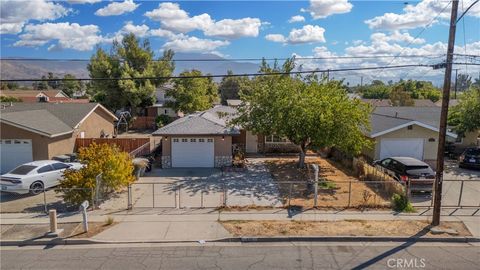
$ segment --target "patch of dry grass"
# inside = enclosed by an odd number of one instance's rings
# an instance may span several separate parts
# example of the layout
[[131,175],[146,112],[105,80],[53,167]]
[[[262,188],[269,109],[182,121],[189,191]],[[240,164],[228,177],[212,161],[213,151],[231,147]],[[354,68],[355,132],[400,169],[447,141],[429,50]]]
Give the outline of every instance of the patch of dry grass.
[[[317,157],[306,157],[305,163],[308,165],[304,168],[298,168],[297,163],[298,159],[289,157],[281,158],[273,158],[266,161],[266,164],[275,181],[280,182],[287,181],[298,182],[298,185],[294,185],[292,189],[292,195],[290,201],[290,205],[295,205],[307,208],[313,207],[314,201],[313,194],[307,190],[307,181],[314,179],[314,173],[311,164],[315,164],[319,165],[319,176],[320,180],[324,179],[334,184],[333,187],[325,188],[319,188],[318,207],[348,207],[350,201],[350,207],[355,208],[386,208],[390,207],[390,198],[382,192],[383,188],[382,184],[377,184],[359,181],[357,178],[336,167],[337,165],[324,158],[316,156]],[[278,183],[279,189],[285,205],[288,205],[288,196],[290,192],[290,185]],[[348,181],[352,181],[351,187]],[[350,188],[352,192],[350,196],[349,193]],[[387,185],[392,183],[384,183]]]
[[[233,221],[222,221],[221,224],[231,233],[236,236],[334,236],[404,236],[408,237],[424,233],[426,237],[437,236],[430,233],[429,228],[430,224],[426,221],[405,220],[383,221],[350,220],[336,221],[245,221],[231,220]],[[444,229],[454,229],[459,233],[458,236],[471,236],[470,232],[462,222],[455,221],[453,222],[443,222],[440,226]],[[447,233],[440,236],[449,236]]]

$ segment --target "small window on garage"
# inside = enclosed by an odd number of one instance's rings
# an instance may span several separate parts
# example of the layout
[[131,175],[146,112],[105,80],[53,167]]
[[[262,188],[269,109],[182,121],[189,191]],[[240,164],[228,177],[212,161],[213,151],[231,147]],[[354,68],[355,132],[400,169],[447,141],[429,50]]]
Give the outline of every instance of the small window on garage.
[[192,138],[191,140],[190,138],[190,142],[196,142],[196,139]]
[[213,139],[207,139],[207,142],[211,142],[209,143],[213,142]]
[[205,139],[201,138],[200,137],[199,142],[205,142]]
[[175,138],[174,140],[173,138],[173,142],[179,142],[179,139]]
[[7,144],[11,144],[11,140],[5,140],[4,143]]
[[188,139],[184,138],[182,138],[182,142],[188,142]]

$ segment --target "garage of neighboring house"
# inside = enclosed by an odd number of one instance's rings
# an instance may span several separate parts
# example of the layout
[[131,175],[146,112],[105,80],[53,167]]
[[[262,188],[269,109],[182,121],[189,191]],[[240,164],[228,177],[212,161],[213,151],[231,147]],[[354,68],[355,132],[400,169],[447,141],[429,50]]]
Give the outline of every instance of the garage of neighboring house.
[[14,139],[2,139],[0,142],[0,152],[2,172],[7,171],[15,167],[19,164],[25,163],[33,161],[32,140]]
[[114,131],[113,122],[118,118],[98,103],[14,103],[12,104],[3,104],[0,113],[0,136],[1,174],[6,172],[21,164],[35,160],[46,160],[59,155],[73,153],[76,137],[99,138],[103,135],[113,135]]
[[[412,157],[427,162],[435,169],[438,144],[438,129],[436,126],[427,124],[422,122],[410,119],[395,117],[373,113],[370,118],[371,124],[371,132],[367,135],[372,141],[372,148],[363,150],[363,154],[373,160],[380,160],[385,158],[398,156],[407,157]],[[456,134],[447,131],[447,136],[453,139],[456,138]]]
[[232,137],[236,137],[240,135],[239,129],[235,127],[231,127],[227,125],[228,115],[234,111],[226,106],[219,106],[206,111],[188,115],[173,122],[155,131],[152,136],[162,136],[162,151],[161,162],[163,168],[170,168],[201,167],[206,168],[231,166],[233,158],[232,143]]

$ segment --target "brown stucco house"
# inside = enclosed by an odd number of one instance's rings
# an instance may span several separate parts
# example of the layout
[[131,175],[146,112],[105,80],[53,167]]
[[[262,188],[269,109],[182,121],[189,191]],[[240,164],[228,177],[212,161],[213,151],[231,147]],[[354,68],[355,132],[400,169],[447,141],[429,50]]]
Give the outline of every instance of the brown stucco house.
[[16,90],[0,90],[0,96],[5,97],[11,97],[16,98],[20,100],[25,103],[47,102],[52,103],[89,103],[89,99],[76,99],[69,97],[66,93],[61,90],[28,90],[18,89]]
[[71,103],[67,104],[47,103],[15,103],[11,104],[2,104],[0,112],[0,141],[1,169],[2,173],[20,164],[34,160],[50,159],[55,156],[74,152],[75,138],[99,138],[103,136],[114,134],[114,121],[118,119],[102,105],[95,103]]

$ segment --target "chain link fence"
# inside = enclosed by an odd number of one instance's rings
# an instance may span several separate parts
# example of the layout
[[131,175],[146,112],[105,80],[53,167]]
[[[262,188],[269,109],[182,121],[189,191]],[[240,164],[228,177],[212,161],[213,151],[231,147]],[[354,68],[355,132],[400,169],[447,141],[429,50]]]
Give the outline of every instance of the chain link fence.
[[78,195],[84,197],[90,197],[90,205],[94,206],[94,197],[90,194],[94,194],[93,189],[83,188],[71,188],[67,189],[57,188],[48,189],[39,191],[29,190],[30,189],[9,190],[9,192],[0,192],[0,213],[46,213],[51,209],[55,209],[60,213],[78,211],[79,205],[67,203],[64,200],[63,195],[66,194]]

